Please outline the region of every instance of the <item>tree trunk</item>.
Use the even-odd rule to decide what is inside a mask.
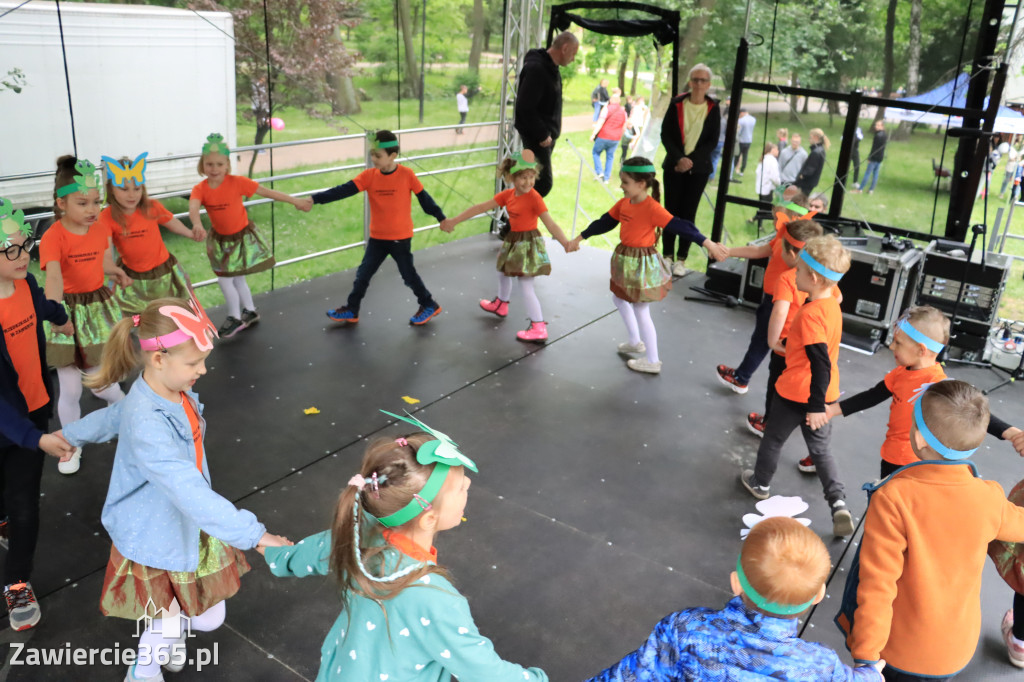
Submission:
[[[922,44],[921,29],[922,0],[912,0],[911,7],[907,61],[907,75],[906,96],[912,96],[917,95],[921,77],[920,70],[921,48]],[[909,121],[903,121],[894,134],[894,139],[908,139],[914,124]]]
[[[351,76],[332,76],[332,86],[335,91],[335,99],[332,103],[333,113],[338,114],[345,114],[352,115],[361,113],[361,107],[356,89]]]
[[[798,109],[799,97],[795,94],[790,95],[789,110],[789,119],[790,123],[798,123],[800,119],[797,113]],[[796,87],[798,82],[798,75],[796,71],[791,72],[790,86]]]
[[[256,133],[254,140],[254,145],[258,145],[262,144],[271,127],[267,124],[262,124],[258,122],[257,124]],[[253,151],[247,174],[248,178],[252,178],[256,161],[258,156],[258,151]]]
[[[398,12],[398,18],[403,40],[404,58],[403,89],[403,95],[410,97],[418,97],[420,81],[417,64],[410,10],[409,0],[396,0]]]
[[[694,15],[688,22],[686,28],[681,37],[681,43],[679,55],[679,78],[681,82],[678,86],[682,92],[688,89],[687,74],[689,69],[699,61],[699,55],[705,48],[703,41],[706,26],[714,9],[717,0],[698,0],[694,9]]]
[[[474,0],[473,17],[472,42],[468,65],[471,72],[478,73],[484,44],[484,30],[485,24],[483,0]]]
[[[639,53],[634,54],[632,73],[632,78],[630,90],[630,95],[635,97],[637,92],[638,74],[641,62],[641,57]]]
[[[896,11],[898,0],[890,0],[887,12],[885,31],[884,62],[884,67],[882,91],[882,97],[889,98],[892,94],[895,66],[894,61],[894,35],[896,19]],[[878,107],[874,118],[875,122],[883,120],[886,107]]]
[[[617,67],[617,81],[620,92],[624,94],[626,90],[625,83],[625,75],[629,59],[629,51],[627,46],[620,55]]]

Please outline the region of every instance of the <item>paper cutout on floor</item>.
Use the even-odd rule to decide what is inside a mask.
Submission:
[[[747,527],[740,531],[740,538],[745,539],[753,527],[767,518],[774,517],[794,517],[805,512],[810,506],[798,496],[789,497],[783,496],[773,496],[767,499],[757,502],[755,507],[762,514],[745,514],[742,518],[743,522]],[[803,517],[795,519],[806,526],[810,526],[811,520]]]
[[[304,414],[309,415],[311,415],[320,414],[320,410],[315,407],[311,407],[304,409]]]
[[[421,402],[420,400],[409,396],[402,396],[402,400],[406,402],[408,404],[417,404]]]

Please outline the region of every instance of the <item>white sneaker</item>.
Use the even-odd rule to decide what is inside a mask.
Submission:
[[[177,673],[184,669],[187,659],[187,653],[186,644],[187,632],[183,632],[177,641],[170,645],[168,652],[168,661],[162,665],[163,670],[173,673]]]
[[[678,277],[682,277],[689,274],[693,271],[686,267],[684,261],[678,260],[673,263],[672,268],[672,275]]]
[[[627,365],[630,369],[638,372],[654,374],[660,374],[662,364],[660,361],[656,362],[651,362],[644,358],[632,358],[627,361]]]
[[[166,682],[161,670],[156,675],[151,677],[137,677],[135,674],[135,663],[128,670],[123,682]]]
[[[646,346],[642,340],[635,345],[631,344],[627,342],[618,344],[617,351],[622,354],[644,353],[646,350]]]
[[[58,464],[58,470],[61,474],[68,475],[76,473],[80,467],[82,448],[77,446],[73,454],[69,460],[60,462]]]
[[[855,529],[852,516],[843,500],[837,500],[832,505],[833,533],[835,537],[849,536],[853,534]]]

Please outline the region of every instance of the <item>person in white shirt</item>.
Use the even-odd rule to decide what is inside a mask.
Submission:
[[[769,142],[765,144],[763,155],[756,168],[755,181],[760,201],[771,205],[774,191],[781,181],[778,160],[779,150],[777,145]],[[747,221],[753,223],[756,216]]]
[[[466,85],[461,85],[459,91],[456,96],[457,109],[460,116],[459,124],[461,125],[465,123],[469,110],[469,105],[467,96],[468,88]],[[464,130],[461,128],[456,128],[456,134],[463,134]]]

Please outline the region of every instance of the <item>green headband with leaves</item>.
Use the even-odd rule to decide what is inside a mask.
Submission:
[[[78,192],[86,194],[93,190],[99,191],[101,187],[101,181],[100,176],[95,166],[89,160],[78,160],[75,165],[75,169],[77,173],[73,178],[72,182],[57,189],[57,197],[60,198]]]
[[[521,171],[530,170],[536,171],[537,164],[536,161],[527,161],[523,159],[522,152],[517,152],[510,157],[514,162],[512,166],[508,171],[509,175],[513,175]]]
[[[376,150],[383,150],[397,147],[399,143],[398,140],[381,140],[378,136],[380,131],[376,131],[370,137],[371,149]]]
[[[211,153],[218,153],[226,156],[230,156],[230,149],[226,144],[222,135],[218,133],[213,133],[208,136],[207,139],[202,148],[202,154],[205,155]]]
[[[14,210],[12,201],[4,198],[0,198],[0,242],[0,246],[6,248],[12,246],[11,237],[20,234],[27,238],[32,236],[32,230],[31,226],[27,224],[23,210]]]

